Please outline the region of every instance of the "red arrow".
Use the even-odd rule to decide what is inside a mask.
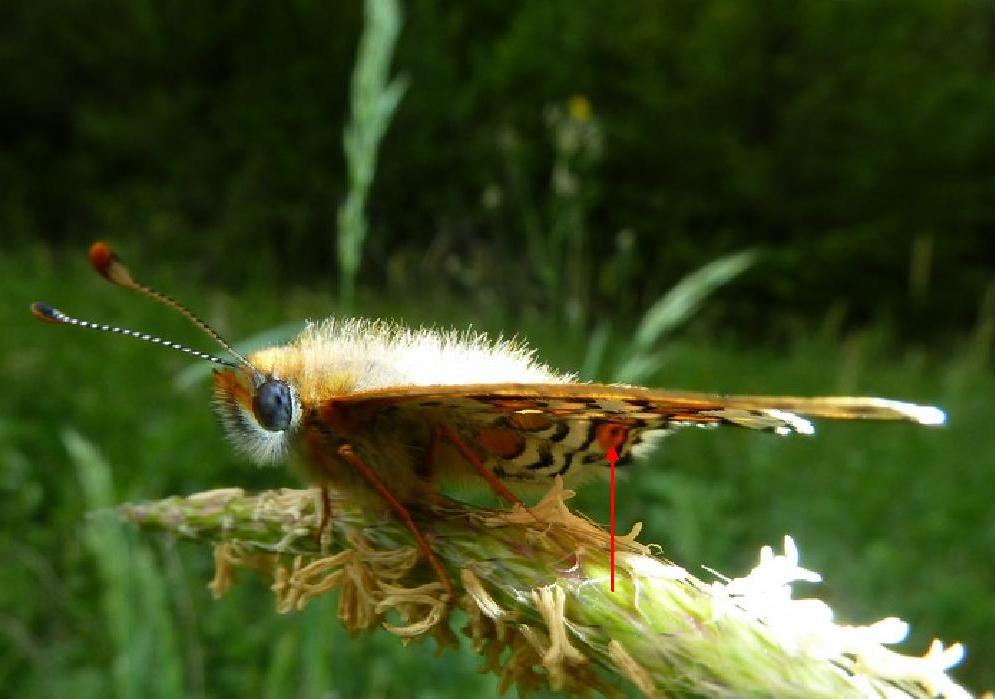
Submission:
[[[610,590],[615,592],[615,547],[616,525],[615,504],[616,498],[615,475],[615,469],[619,456],[615,447],[613,447],[606,453],[606,458],[610,464]]]

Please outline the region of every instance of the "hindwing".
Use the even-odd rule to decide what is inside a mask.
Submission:
[[[622,466],[652,447],[655,441],[679,427],[729,425],[784,434],[811,434],[815,429],[802,415],[835,419],[900,419],[932,424],[943,417],[936,409],[876,398],[848,397],[817,398],[744,396],[729,396],[645,389],[618,385],[573,383],[565,384],[487,384],[428,386],[406,386],[349,394],[332,400],[317,411],[342,424],[343,416],[362,415],[365,421],[374,414],[381,425],[383,420],[425,425],[426,434],[432,423],[443,422],[454,429],[498,478],[524,483],[544,481],[555,476],[580,477],[607,465],[606,454],[614,446]]]

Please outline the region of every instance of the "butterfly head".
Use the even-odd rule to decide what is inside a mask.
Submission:
[[[171,348],[211,362],[219,367],[215,372],[215,397],[223,422],[236,448],[261,463],[278,461],[285,456],[302,416],[300,395],[292,378],[281,376],[268,361],[258,362],[255,355],[250,359],[238,352],[212,327],[182,304],[165,294],[136,281],[128,269],[106,243],[96,242],[90,248],[89,259],[95,270],[112,283],[135,291],[169,307],[183,315],[230,354],[234,360],[225,359],[143,332],[74,318],[47,304],[33,303],[31,309],[36,317],[49,323],[68,325],[123,335]]]
[[[283,460],[288,452],[301,422],[302,412],[300,393],[292,380],[259,370],[239,367],[234,369],[216,371],[214,375],[216,406],[229,437],[236,449],[259,463],[273,463]]]

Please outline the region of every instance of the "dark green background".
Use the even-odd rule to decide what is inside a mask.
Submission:
[[[813,441],[719,432],[681,434],[622,489],[622,519],[647,521],[646,538],[695,571],[701,562],[732,575],[747,571],[761,546],[793,533],[808,564],[828,579],[816,590],[849,622],[868,622],[893,613],[913,623],[913,651],[933,636],[966,642],[969,656],[958,676],[975,689],[995,686],[995,387],[992,352],[995,269],[990,6],[977,1],[716,1],[512,2],[410,2],[393,66],[411,82],[380,152],[356,311],[415,323],[467,325],[527,337],[546,360],[564,370],[581,366],[592,329],[607,319],[613,329],[606,369],[625,349],[641,313],[683,275],[724,253],[755,247],[759,261],[666,344],[667,362],[651,383],[693,389],[773,393],[868,392],[939,404],[951,415],[943,431],[888,425],[825,425]],[[26,304],[42,298],[83,316],[149,329],[201,347],[208,343],[166,312],[109,287],[89,273],[82,255],[91,239],[109,239],[147,281],[182,297],[231,338],[338,311],[334,216],[347,188],[341,143],[362,9],[359,3],[12,2],[0,6],[0,285],[4,299],[0,351],[5,387],[0,400],[0,686],[19,696],[108,696],[116,647],[107,630],[105,587],[79,534],[87,507],[60,433],[70,426],[94,442],[113,466],[116,500],[151,498],[223,485],[264,487],[294,483],[285,471],[252,469],[233,456],[211,419],[206,384],[178,391],[172,380],[186,360],[121,340],[47,328],[30,321]],[[303,697],[327,680],[339,696],[463,696],[494,691],[467,653],[428,660],[428,649],[403,649],[393,637],[347,640],[328,609],[277,620],[263,585],[251,580],[221,603],[208,600],[209,555],[192,545],[156,545],[192,696],[255,696],[287,686]],[[581,185],[567,201],[551,185],[558,125],[575,95],[588,100],[600,147],[571,163]],[[531,255],[536,240],[571,220],[563,259]],[[583,495],[585,509],[602,518],[605,494],[595,485]],[[558,288],[547,281],[558,265],[573,275]]]

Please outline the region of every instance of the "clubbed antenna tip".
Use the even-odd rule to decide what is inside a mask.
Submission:
[[[91,265],[97,273],[114,284],[137,292],[180,313],[237,359],[238,363],[254,371],[252,364],[212,327],[184,305],[167,295],[136,281],[128,269],[109,245],[101,241],[96,241],[90,247],[87,255]],[[32,314],[48,323],[70,325],[115,333],[148,341],[185,352],[223,366],[236,367],[236,364],[209,354],[193,350],[177,343],[140,332],[74,318],[47,304],[36,301],[31,307]]]
[[[126,268],[114,251],[105,242],[97,241],[92,244],[87,255],[92,267],[102,276],[113,283],[123,286],[132,288],[136,286],[135,282]]]

